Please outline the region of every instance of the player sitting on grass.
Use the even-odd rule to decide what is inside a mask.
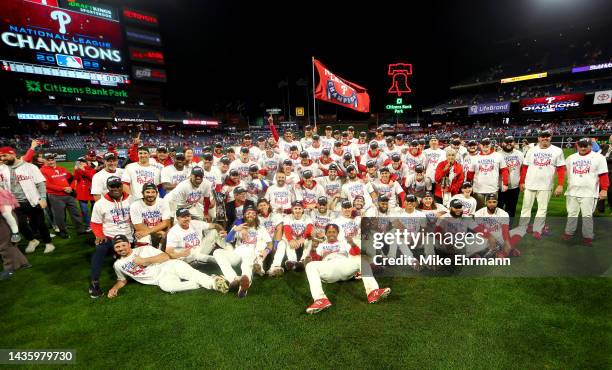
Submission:
[[[119,258],[114,264],[117,281],[107,294],[108,298],[113,298],[118,295],[118,291],[127,284],[127,276],[142,284],[159,286],[163,291],[171,293],[202,288],[214,290],[226,294],[229,288],[223,276],[210,276],[195,269],[185,262],[180,260],[171,260],[169,256],[160,250],[148,245],[132,249],[129,241],[125,235],[116,235],[112,241],[114,250]]]
[[[235,248],[228,243],[224,249],[218,249],[213,252],[216,261],[227,280],[230,282],[230,290],[234,291],[238,288],[238,297],[243,298],[247,295],[247,291],[251,284],[254,264],[257,250],[263,246],[269,252],[272,248],[272,239],[267,231],[259,222],[256,209],[251,206],[245,208],[244,213],[244,222],[233,227],[228,234],[226,240],[228,242],[236,241]],[[234,266],[240,266],[241,270],[241,274],[240,279],[234,270]]]
[[[314,260],[306,265],[306,271],[311,293],[315,302],[306,309],[307,314],[314,314],[330,307],[331,303],[325,294],[322,287],[322,282],[331,283],[349,280],[353,278],[357,272],[360,272],[362,266],[360,254],[361,254],[360,247],[355,244],[351,238],[346,241],[338,241],[339,226],[330,223],[325,229],[326,241],[318,244],[316,252],[310,255]],[[371,270],[362,276],[362,281],[366,290],[368,301],[370,303],[376,303],[387,297],[391,293],[391,288],[380,288],[372,275]],[[370,267],[367,263],[362,267]]]

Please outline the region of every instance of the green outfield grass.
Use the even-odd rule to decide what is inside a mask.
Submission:
[[[246,300],[202,290],[177,294],[164,293],[156,287],[129,283],[116,299],[90,299],[87,293],[89,261],[93,248],[93,237],[73,236],[68,240],[54,239],[58,250],[46,257],[40,248],[29,258],[34,268],[16,273],[10,281],[0,282],[1,316],[0,348],[72,348],[77,350],[77,367],[82,368],[181,368],[185,367],[246,368],[444,368],[482,369],[499,368],[534,369],[609,369],[612,363],[612,279],[601,278],[380,278],[379,285],[392,287],[393,293],[380,305],[368,305],[361,282],[353,281],[323,286],[334,306],[326,312],[313,316],[305,315],[304,310],[311,301],[305,273],[291,273],[277,279],[256,277]],[[539,243],[545,248],[579,248],[552,237],[541,243],[528,242],[523,250],[525,259],[532,258]],[[549,215],[565,216],[564,198],[552,198]],[[101,280],[103,288],[108,291],[114,280],[110,256]],[[610,248],[604,244],[595,248]]]

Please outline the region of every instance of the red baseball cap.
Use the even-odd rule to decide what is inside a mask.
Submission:
[[[0,147],[0,154],[11,154],[16,155],[16,154],[15,150],[11,147],[7,146],[3,147]]]

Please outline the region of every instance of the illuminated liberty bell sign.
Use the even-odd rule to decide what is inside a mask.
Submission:
[[[408,76],[412,75],[412,64],[400,63],[393,64],[388,64],[388,75],[392,77],[392,84],[388,91],[389,94],[396,94],[399,98],[403,94],[411,93],[412,92],[408,84]]]

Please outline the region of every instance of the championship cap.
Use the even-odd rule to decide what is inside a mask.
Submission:
[[[114,153],[110,152],[104,154],[103,159],[107,161],[117,159],[116,155]]]
[[[453,208],[458,209],[463,208],[463,205],[461,201],[457,199],[454,199],[450,201],[450,207]]]
[[[472,183],[467,181],[465,182],[461,185],[461,189],[470,188],[472,188]]]
[[[406,194],[405,201],[408,202],[416,202],[417,200],[416,196],[413,194],[408,194],[407,196]]]
[[[415,172],[418,173],[423,173],[425,170],[424,166],[420,164],[415,166]]]
[[[327,125],[324,129],[327,130],[333,130],[332,126]]]
[[[180,151],[182,152],[176,152],[175,157],[175,159],[180,159],[178,160],[183,159],[184,161],[185,157],[185,156],[184,152]]]
[[[386,195],[382,195],[378,197],[378,201],[379,203],[382,202],[388,202],[389,200],[389,199]]]
[[[191,215],[189,209],[185,208],[178,208],[176,211],[176,217],[180,217],[189,216]]]
[[[422,138],[418,140],[419,145],[424,145],[426,144],[426,140],[423,138]]]
[[[237,187],[233,189],[233,194],[236,195],[247,192],[245,188],[241,186],[237,186]]]
[[[283,165],[293,165],[293,163],[290,159],[286,159],[283,161]]]
[[[115,236],[114,236],[112,240],[112,244],[113,246],[119,243],[124,242],[129,243],[129,241],[127,237],[124,235],[120,234]]]
[[[399,162],[401,160],[401,156],[397,153],[394,153],[391,157],[392,161],[395,162]]]
[[[423,198],[428,198],[426,197],[433,198],[433,194],[430,192],[428,191],[424,193]]]
[[[168,151],[167,147],[163,146],[161,146],[157,148],[156,152],[160,152],[167,153]]]
[[[503,140],[504,143],[511,143],[515,141],[514,137],[512,136],[506,136]]]
[[[298,149],[299,148],[295,145],[291,145],[290,147],[290,151],[297,151]]]
[[[249,152],[249,148],[245,147],[241,147],[240,152],[243,153],[248,154]]]
[[[334,147],[341,147],[342,145],[342,143],[338,141],[335,141],[334,143]]]
[[[122,184],[121,178],[120,178],[117,176],[109,176],[111,177],[107,178],[106,184],[108,188],[112,187],[121,186]]]
[[[489,145],[491,144],[491,140],[488,138],[484,138],[479,142],[483,145]]]
[[[467,146],[477,146],[477,142],[474,140],[470,140],[467,144]]]
[[[330,170],[338,170],[338,166],[334,163],[333,163],[327,168]]]
[[[351,202],[348,200],[344,200],[343,202],[342,200],[341,207],[346,209],[348,208],[351,208],[352,206]]]
[[[229,165],[231,162],[230,158],[226,156],[222,156],[224,157],[221,157],[220,162],[224,164]]]
[[[359,134],[360,137],[367,137],[367,133],[365,131],[361,131]]]
[[[250,140],[252,138],[250,134],[248,133],[246,134],[244,134],[243,137],[244,140]]]
[[[323,150],[322,148],[322,155],[328,155],[330,154],[330,150],[328,148],[324,148]]]
[[[239,172],[237,171],[239,170],[233,169],[229,171],[229,176],[240,176]]]
[[[393,142],[394,138],[391,136],[387,136],[385,139],[386,142],[389,143]]]
[[[204,169],[203,171],[202,167],[196,166],[197,167],[193,167],[193,169],[191,171],[191,175],[202,177],[204,176]]]
[[[90,150],[85,154],[88,156],[95,157],[96,155],[96,151],[94,150]],[[137,150],[141,150],[140,148]],[[148,149],[144,149],[148,151]]]
[[[292,202],[291,205],[292,209],[294,207],[303,207],[303,203],[300,201],[296,200]]]
[[[485,199],[485,201],[493,200],[497,200],[498,198],[496,194],[494,193],[488,193],[490,194],[486,194]]]
[[[341,134],[342,137],[347,137],[349,136],[347,131],[343,131]]]
[[[347,131],[354,131],[355,130],[354,126],[349,126],[347,129]]]
[[[155,184],[151,183],[147,183],[143,185],[142,189],[142,193],[143,193],[147,190],[156,190],[157,192],[157,186]]]
[[[376,166],[376,162],[373,160],[368,160],[366,163],[366,167],[369,168],[377,167]]]
[[[251,164],[249,167],[249,172],[255,172],[259,171],[259,169],[257,165],[255,164]]]
[[[204,146],[202,150],[205,153],[210,153],[212,152],[212,148],[209,146]]]
[[[370,148],[373,149],[377,149],[379,147],[377,142],[376,141],[372,141],[370,144]]]
[[[311,170],[306,170],[302,172],[302,176],[305,180],[306,179],[312,178],[313,174]]]
[[[344,154],[343,157],[344,160],[351,160],[352,158],[352,157],[351,153],[348,153],[348,152]]]
[[[410,146],[415,147],[417,147],[419,144],[418,140],[413,140],[410,142]]]
[[[388,167],[384,167],[380,169],[379,172],[382,173],[390,173],[390,171]]]
[[[327,197],[323,196],[319,196],[321,197],[318,197],[317,202],[320,205],[326,205],[328,204],[328,200]]]
[[[264,142],[266,140],[264,136],[258,136],[257,141],[260,142]]]
[[[577,142],[577,146],[580,147],[587,147],[591,145],[591,141],[587,138],[582,138]]]
[[[312,139],[315,140],[319,140],[320,138],[321,137],[317,134],[313,134]]]
[[[213,159],[213,155],[210,153],[206,153],[205,155],[204,153],[203,159],[207,161],[212,161]]]
[[[220,142],[216,142],[214,145],[215,148],[223,148],[223,144]]]
[[[300,153],[300,157],[303,158],[308,158],[309,156],[309,155],[307,151],[303,151]]]
[[[346,171],[349,172],[356,171],[356,167],[355,166],[351,164],[352,165],[348,165],[346,168]]]
[[[312,126],[311,125],[307,125],[303,128],[306,130],[312,130]]]

